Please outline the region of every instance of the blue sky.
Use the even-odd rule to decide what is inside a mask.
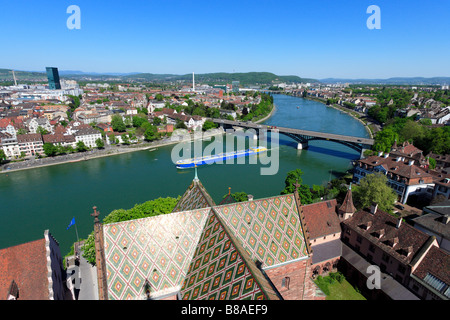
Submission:
[[[0,26],[2,33],[0,44],[0,68],[12,68],[18,70],[44,71],[46,66],[55,66],[62,70],[78,70],[88,72],[139,72],[183,74],[190,73],[267,71],[280,75],[295,75],[320,79],[329,77],[342,78],[367,78],[450,76],[450,24],[449,20],[450,0],[421,1],[411,0],[304,1],[244,0],[237,1],[169,0],[88,1],[76,0],[44,1],[0,0]],[[381,30],[369,30],[365,24],[370,15],[366,11],[369,5],[377,5],[381,10]],[[70,15],[66,11],[70,5],[78,5],[81,11],[81,30],[69,30],[65,24]]]

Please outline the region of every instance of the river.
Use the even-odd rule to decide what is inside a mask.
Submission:
[[[139,203],[161,197],[182,195],[194,177],[194,170],[177,170],[171,160],[172,146],[165,146],[153,151],[140,151],[86,161],[58,165],[8,173],[0,175],[0,249],[41,238],[47,228],[60,244],[62,254],[65,255],[73,242],[77,240],[76,230],[80,238],[86,238],[93,228],[92,206],[97,206],[102,218],[113,210],[121,208],[128,209]],[[279,159],[278,173],[271,175],[260,175],[260,169],[267,166],[260,163],[223,165],[218,164],[198,167],[198,176],[216,203],[219,203],[230,187],[232,192],[243,191],[253,195],[255,199],[279,194],[284,187],[284,180],[288,171],[299,168],[304,172],[303,183],[311,185],[324,183],[351,168],[351,160],[358,158],[359,154],[354,150],[339,144],[327,141],[312,141],[306,150],[296,150],[296,143],[280,134]],[[274,102],[277,107],[272,117],[263,123],[271,125],[369,138],[365,127],[347,114],[318,102],[284,95],[274,95]],[[74,216],[77,225],[65,230]]]

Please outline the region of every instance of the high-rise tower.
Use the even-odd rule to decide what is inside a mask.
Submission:
[[[46,67],[47,76],[48,78],[49,88],[52,90],[57,90],[61,89],[60,79],[59,76],[58,69],[54,67]]]

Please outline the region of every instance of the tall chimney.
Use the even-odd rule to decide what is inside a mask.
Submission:
[[[195,92],[195,80],[194,71],[192,75],[193,76],[192,80],[193,78],[193,92]]]

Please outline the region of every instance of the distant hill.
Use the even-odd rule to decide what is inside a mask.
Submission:
[[[320,79],[320,83],[328,83],[332,84],[337,83],[362,84],[369,84],[404,85],[443,85],[450,84],[450,77],[432,77],[428,78],[422,77],[392,77],[394,78],[382,79],[354,79],[332,78]]]
[[[318,82],[314,79],[303,78],[291,75],[285,76],[281,76],[266,72],[229,73],[219,72],[221,73],[217,73],[195,74],[195,81],[198,82],[213,84],[219,84],[230,83],[233,81],[239,81],[241,85],[270,85],[270,84],[287,82],[291,83],[312,82]],[[187,81],[192,81],[192,74],[179,75],[169,74],[160,74],[140,73],[138,74],[129,75],[124,77],[125,79],[147,81],[178,81],[182,80]]]
[[[318,82],[315,79],[303,78],[293,75],[288,75],[282,76],[267,72],[228,73],[222,72],[217,73],[195,74],[195,79],[197,83],[219,84],[231,83],[233,81],[239,81],[241,85],[268,85],[285,82],[290,83],[309,83]],[[86,72],[75,70],[59,70],[59,73],[62,78],[80,80],[108,80],[115,79],[119,81],[159,82],[176,81],[184,81],[188,82],[192,81],[192,74],[186,74],[182,75],[172,74],[132,73],[104,73]],[[46,81],[47,77],[45,71],[40,72],[32,71],[21,71],[15,70],[16,80],[42,81]],[[10,69],[0,69],[0,81],[12,81],[13,77]]]
[[[47,81],[47,77],[45,72],[23,71],[19,71],[15,70],[15,75],[17,80],[43,81]],[[0,81],[13,81],[13,75],[11,71],[13,71],[10,69],[0,69]]]

